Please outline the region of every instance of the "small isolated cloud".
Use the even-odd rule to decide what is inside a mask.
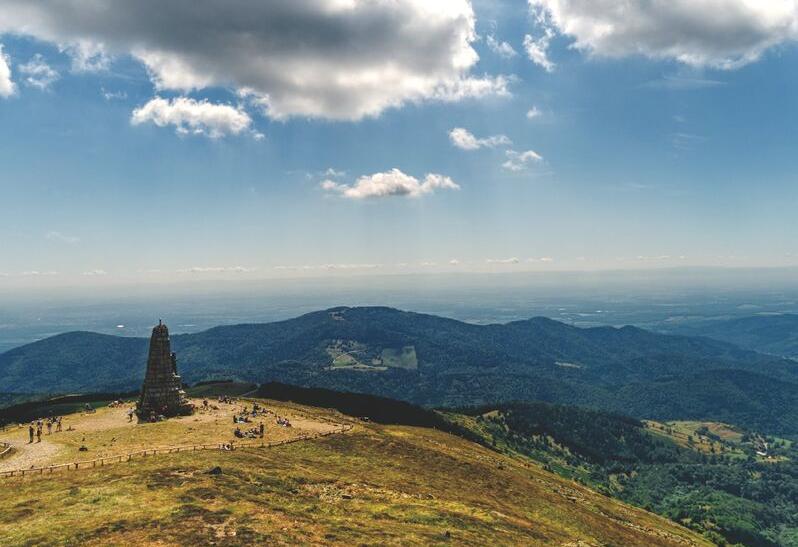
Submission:
[[[389,171],[362,176],[351,184],[343,184],[328,179],[321,183],[322,189],[330,193],[338,194],[346,198],[355,200],[375,198],[400,197],[418,198],[433,193],[437,190],[459,190],[460,188],[451,178],[437,174],[427,174],[422,181],[395,168]]]
[[[178,270],[176,271],[179,273],[202,274],[205,273],[250,273],[256,271],[256,268],[249,268],[241,266],[210,266],[202,267],[197,266]]]
[[[512,145],[512,141],[505,135],[496,135],[483,138],[477,138],[465,128],[453,128],[449,133],[449,138],[452,144],[456,147],[465,150],[476,150],[480,148],[493,148],[503,146],[508,146]]]
[[[42,55],[37,53],[26,63],[18,66],[19,72],[25,76],[24,82],[28,85],[42,90],[46,90],[56,81],[60,78],[59,73],[51,67],[44,59]]]
[[[58,231],[50,231],[45,234],[45,239],[49,240],[68,244],[73,245],[77,244],[80,240],[78,237],[66,235]]]
[[[538,118],[542,116],[544,114],[543,113],[538,107],[534,106],[528,110],[526,114],[526,118],[530,120],[533,120]]]
[[[551,263],[555,260],[551,257],[531,257],[526,260],[527,263]]]
[[[508,59],[512,58],[518,55],[517,51],[507,42],[497,40],[494,35],[488,35],[486,41],[487,44],[490,50],[497,55],[503,58]]]
[[[687,91],[711,88],[725,85],[725,82],[714,79],[673,76],[664,76],[658,79],[649,81],[642,85],[642,87],[657,89],[662,89],[670,91]]]
[[[128,95],[125,91],[115,91],[117,92],[107,90],[103,87],[101,87],[101,94],[103,98],[107,101],[118,100],[123,100],[127,99]]]
[[[346,176],[346,172],[342,170],[337,170],[331,167],[322,173],[322,176],[330,178],[341,178]]]
[[[460,265],[460,261],[457,259],[452,259],[448,261],[449,265],[455,266]]]
[[[16,93],[16,86],[12,80],[9,56],[3,52],[3,45],[0,43],[0,97],[8,98]]]
[[[101,276],[105,276],[109,274],[104,270],[100,269],[96,269],[92,270],[86,271],[81,274],[84,276],[92,277]]]
[[[503,168],[510,171],[517,172],[524,171],[534,164],[539,164],[543,162],[543,157],[533,150],[528,150],[523,152],[519,152],[514,150],[507,150],[506,153],[507,160],[502,165]]]
[[[510,257],[512,258],[500,259],[487,259],[486,262],[487,264],[496,265],[512,265],[520,263],[520,259],[516,257]]]
[[[206,100],[199,101],[185,97],[166,99],[156,96],[143,106],[134,110],[131,117],[131,124],[138,125],[151,122],[160,127],[171,125],[175,127],[177,133],[181,135],[193,134],[206,136],[215,139],[230,135],[238,135],[245,132],[249,132],[252,121],[249,115],[239,108],[224,104],[217,104],[211,103]]]

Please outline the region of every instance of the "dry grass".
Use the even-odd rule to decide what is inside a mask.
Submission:
[[[349,433],[275,448],[175,454],[115,465],[102,469],[6,480],[0,502],[0,545],[208,545],[385,544],[532,545],[705,545],[700,537],[655,515],[629,507],[548,473],[534,465],[497,454],[472,443],[431,429],[361,424]],[[284,412],[304,413],[310,421],[343,420],[339,414],[287,404]],[[214,476],[205,471],[220,465],[222,473]],[[142,427],[141,431],[156,432],[156,428]]]

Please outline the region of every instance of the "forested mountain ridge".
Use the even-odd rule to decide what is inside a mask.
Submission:
[[[640,418],[702,418],[714,413],[745,425],[798,434],[798,419],[782,411],[794,401],[798,376],[798,363],[759,354],[722,342],[701,338],[662,335],[632,327],[578,328],[544,318],[482,326],[439,317],[379,307],[330,309],[275,323],[220,326],[200,333],[171,336],[182,376],[187,383],[221,377],[258,382],[276,381],[383,395],[430,406],[478,404],[517,400],[539,400],[583,404],[611,410],[628,410]],[[147,340],[78,332],[56,336],[0,354],[0,392],[62,393],[98,391],[125,391],[139,387],[146,359]],[[747,374],[743,383],[770,394],[766,401],[740,399],[747,387],[740,388],[741,374]]]
[[[730,342],[742,347],[769,354],[798,358],[798,314],[764,314],[752,316],[687,324],[666,329],[671,332],[695,336],[704,336],[723,341]]]

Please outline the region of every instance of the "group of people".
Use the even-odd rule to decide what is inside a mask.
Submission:
[[[29,427],[29,444],[34,443],[34,436],[38,440],[35,442],[41,442],[41,438],[43,433],[43,430],[46,426],[48,436],[53,433],[53,427],[55,427],[55,432],[62,432],[62,417],[58,417],[51,417],[45,420],[41,419],[41,418],[35,421],[30,422]]]
[[[234,431],[234,435],[238,438],[263,438],[265,433],[265,426],[262,421],[257,428],[251,428],[243,432],[240,427],[236,427]]]

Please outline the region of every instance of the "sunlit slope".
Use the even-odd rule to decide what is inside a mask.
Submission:
[[[627,506],[555,476],[536,466],[495,453],[468,441],[431,429],[358,423],[351,432],[269,449],[245,449],[232,452],[207,451],[158,456],[91,470],[6,480],[0,498],[0,544],[70,544],[93,545],[122,544],[303,544],[452,544],[661,545],[704,545],[702,538],[659,517]],[[348,420],[337,413],[329,412],[330,420]],[[206,473],[218,465],[222,474]]]

